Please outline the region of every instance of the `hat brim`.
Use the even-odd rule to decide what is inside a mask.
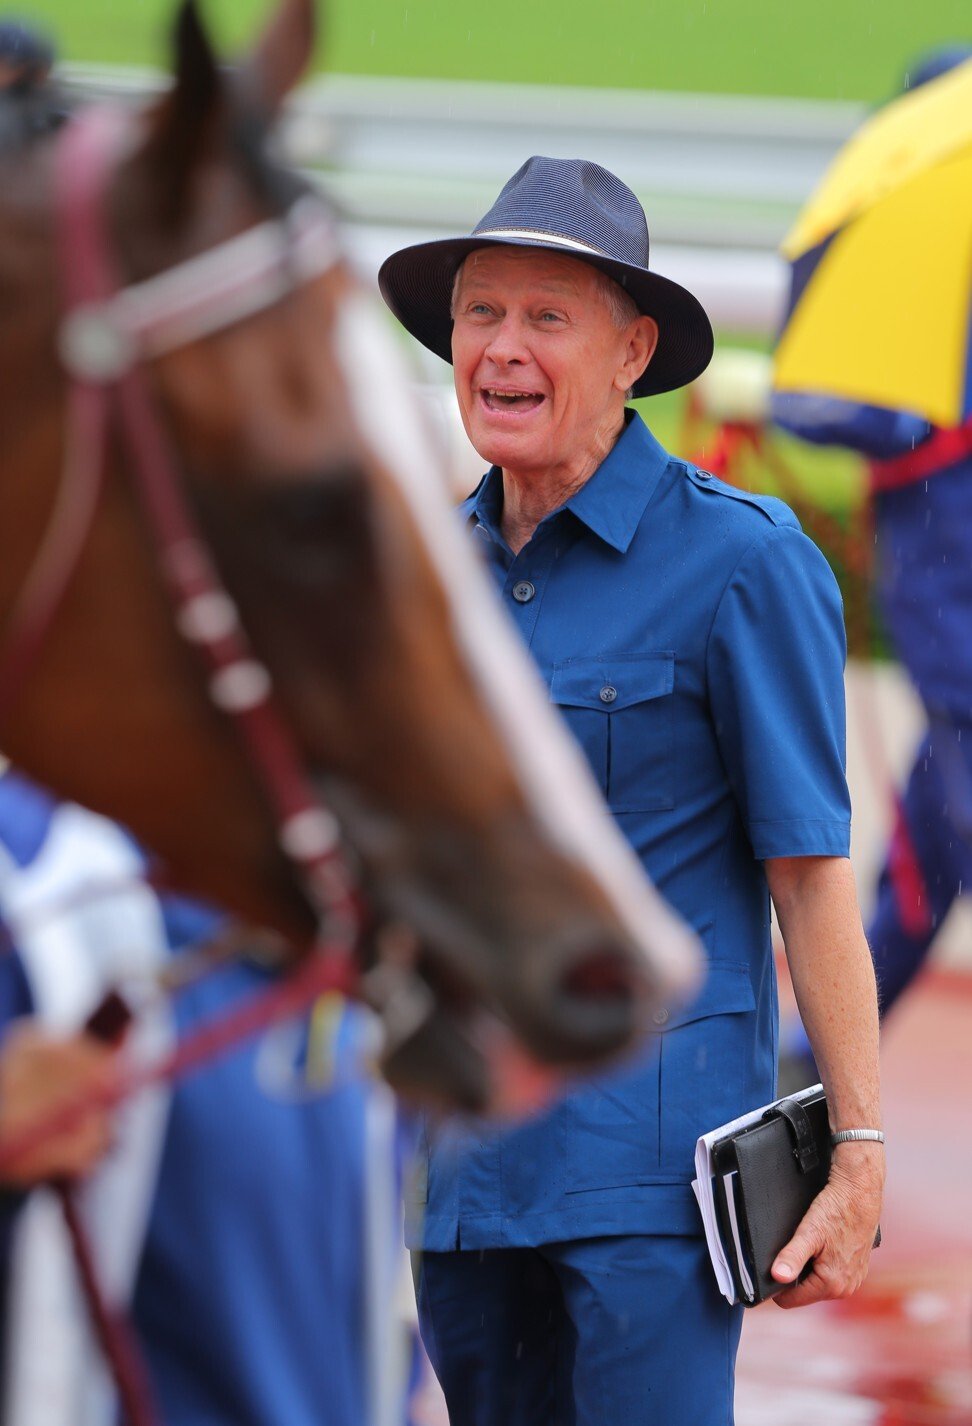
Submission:
[[[472,235],[460,238],[438,240],[403,248],[386,259],[379,272],[378,283],[385,302],[404,327],[422,344],[451,365],[452,320],[450,310],[455,273],[469,253],[488,246],[522,246],[549,250],[595,266],[621,285],[642,312],[658,321],[659,341],[648,367],[632,388],[634,396],[641,397],[677,389],[698,377],[710,361],[714,345],[711,325],[702,304],[686,288],[654,272],[604,256],[583,252],[545,239],[525,237],[494,239]]]

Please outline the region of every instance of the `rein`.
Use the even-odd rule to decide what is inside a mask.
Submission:
[[[112,1101],[158,1079],[176,1077],[271,1022],[302,1009],[327,988],[353,992],[359,979],[355,956],[365,917],[362,895],[343,851],[339,822],[312,788],[290,729],[276,703],[268,670],[254,653],[188,501],[171,445],[140,364],[265,311],[337,263],[335,225],[321,203],[305,194],[279,220],[267,221],[146,281],[125,286],[120,279],[105,219],[105,200],[112,174],[123,150],[126,116],[110,109],[90,109],[73,118],[56,141],[55,193],[58,252],[66,306],[58,349],[69,376],[66,440],[61,479],[50,522],[16,604],[7,644],[0,651],[0,717],[8,710],[45,642],[80,562],[101,496],[112,419],[116,421],[178,629],[201,655],[210,701],[233,720],[249,766],[266,797],[278,841],[319,924],[315,953],[279,985],[186,1040],[165,1061],[127,1076]],[[65,1212],[89,1308],[130,1426],[153,1426],[157,1419],[129,1327],[104,1300],[72,1195],[66,1193]],[[61,1126],[55,1118],[6,1148],[11,1159]],[[61,1122],[72,1123],[83,1106],[66,1106]]]

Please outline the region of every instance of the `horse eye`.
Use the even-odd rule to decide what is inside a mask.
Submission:
[[[332,578],[366,554],[371,538],[368,489],[362,472],[357,467],[337,472],[331,470],[324,476],[292,485],[268,487],[254,503],[253,517],[258,524],[264,558],[273,565],[276,573],[306,584]]]
[[[336,474],[330,472],[325,476],[284,485],[277,483],[263,487],[255,505],[276,530],[298,537],[337,522],[344,523],[363,495],[361,473],[343,472]]]

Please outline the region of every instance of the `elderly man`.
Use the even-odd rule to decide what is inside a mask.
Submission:
[[[417,1287],[424,1340],[447,1397],[452,1426],[603,1425],[722,1426],[731,1421],[734,1362],[742,1315],[717,1293],[690,1187],[696,1136],[773,1097],[777,1010],[770,936],[770,894],[777,908],[798,998],[828,1092],[833,1131],[865,1129],[870,1137],[836,1145],[830,1182],[774,1265],[784,1307],[850,1294],[863,1280],[878,1217],[884,1171],[878,1100],[876,995],[849,865],[849,807],[843,767],[843,629],[839,594],[826,563],[782,503],[733,490],[663,451],[625,399],[677,388],[701,373],[712,354],[711,327],[695,297],[648,268],[648,231],[640,204],[619,179],[593,163],[531,158],[510,181],[471,236],[410,247],[387,259],[379,279],[390,308],[417,338],[454,365],[458,399],[471,441],[492,467],[461,510],[552,693],[587,754],[609,804],[652,879],[702,937],[709,955],[708,980],[694,1005],[656,1012],[657,1029],[634,1062],[574,1092],[545,1115],[503,1135],[472,1127],[436,1136],[410,1224],[411,1246],[423,1248]]]

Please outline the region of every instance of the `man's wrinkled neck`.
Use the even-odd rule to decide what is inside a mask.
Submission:
[[[575,459],[544,470],[529,469],[523,471],[502,467],[503,503],[500,522],[501,533],[512,552],[517,555],[525,546],[542,520],[563,506],[592,477],[611,451],[625,429],[624,409],[599,429],[589,447]]]

